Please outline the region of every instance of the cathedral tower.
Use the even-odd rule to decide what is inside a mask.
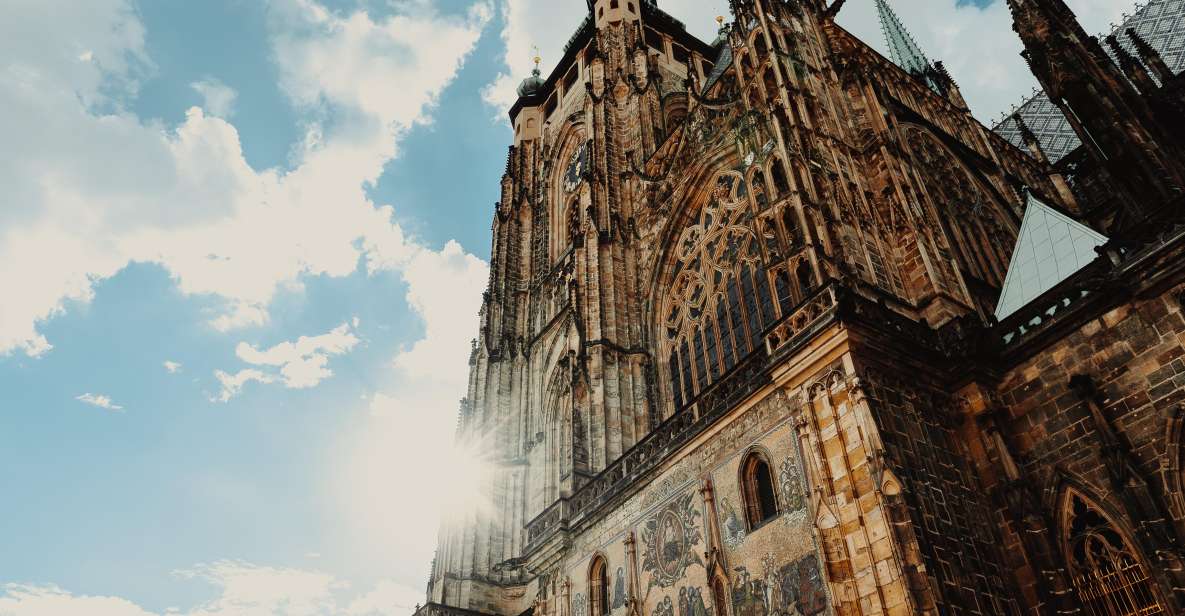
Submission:
[[[1147,459],[1171,449],[1178,469],[1185,466],[1185,447],[1158,444],[1149,396],[1185,399],[1174,380],[1185,348],[1180,308],[1159,304],[1105,312],[1136,292],[1123,284],[1185,285],[1185,274],[1133,273],[1087,249],[1106,240],[1082,224],[1076,194],[1026,127],[1027,153],[975,121],[949,73],[922,53],[886,0],[876,0],[893,58],[887,59],[834,22],[842,0],[733,0],[713,43],[702,42],[650,0],[589,0],[586,17],[549,75],[536,69],[521,85],[509,116],[515,132],[492,222],[491,270],[458,433],[487,451],[493,472],[483,504],[444,523],[423,616],[757,616],[847,614],[1167,614],[1182,570],[1176,534],[1185,530],[1185,500],[1162,501]],[[1150,110],[1057,1],[1010,0],[1036,72],[1077,121],[1112,174],[1133,167],[1127,222],[1172,194],[1175,163]],[[1072,259],[1081,270],[1036,289],[999,324],[993,315],[1005,284],[1035,286]],[[1057,371],[1068,362],[1110,380],[1104,389]],[[1158,245],[1185,263],[1185,232]],[[1125,346],[1092,358],[1091,350],[1137,337],[1151,351]],[[1111,394],[1147,413],[1124,417]]]

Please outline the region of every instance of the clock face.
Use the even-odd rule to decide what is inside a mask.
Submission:
[[[583,177],[587,170],[587,143],[579,147],[570,160],[564,175],[564,185],[565,191],[570,192],[576,189],[583,180]]]

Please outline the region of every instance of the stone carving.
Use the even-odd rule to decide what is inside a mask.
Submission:
[[[585,597],[582,593],[577,593],[573,596],[572,603],[572,616],[587,616],[587,605]]]

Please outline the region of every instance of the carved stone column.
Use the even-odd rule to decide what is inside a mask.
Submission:
[[[638,593],[638,570],[636,538],[635,534],[632,530],[626,538],[624,542],[626,553],[628,572],[628,588],[627,592],[626,605],[629,616],[639,616],[641,613],[641,602],[637,599]]]

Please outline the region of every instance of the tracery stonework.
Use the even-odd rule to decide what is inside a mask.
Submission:
[[[510,115],[515,134],[493,219],[491,268],[457,436],[486,447],[493,475],[474,510],[454,511],[443,523],[422,616],[774,616],[882,614],[1082,614],[1115,616],[1185,613],[1185,409],[1185,220],[1185,137],[1179,123],[1185,85],[1149,47],[1133,38],[1114,62],[1079,26],[1061,0],[1007,0],[1033,71],[1079,135],[1082,145],[1055,167],[1020,119],[1024,151],[975,121],[947,70],[923,57],[885,2],[877,1],[896,54],[892,63],[834,23],[842,0],[735,0],[715,42],[699,41],[651,0],[595,0],[552,75],[524,80]],[[995,316],[1002,287],[1038,279],[1011,261],[1034,201],[1055,215],[1108,236],[1096,261],[1065,274],[1012,315]]]

